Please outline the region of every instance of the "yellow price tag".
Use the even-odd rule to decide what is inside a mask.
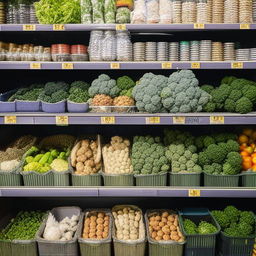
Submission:
[[[251,28],[251,24],[242,23],[244,24],[240,24],[240,29],[250,29]]]
[[[53,24],[53,30],[56,31],[61,31],[65,30],[65,28],[64,24]]]
[[[160,117],[146,117],[146,124],[160,124]]]
[[[210,124],[224,124],[225,122],[225,117],[223,116],[210,116]]]
[[[23,31],[35,31],[36,29],[36,25],[32,24],[24,24],[23,27]]]
[[[62,63],[62,69],[73,69],[74,67],[73,63]]]
[[[113,116],[104,116],[106,117],[101,117],[101,124],[115,124],[115,117]]]
[[[205,24],[201,23],[195,23],[194,25],[194,29],[205,29]]]
[[[191,197],[200,197],[201,195],[201,191],[198,189],[192,189],[188,190],[188,196]]]
[[[201,68],[201,64],[199,63],[194,62],[192,63],[191,64],[191,68],[194,69],[200,69]]]
[[[120,69],[120,63],[111,63],[110,65],[111,69]]]
[[[127,28],[126,29],[126,24],[117,24],[116,27],[117,32],[118,31],[122,30],[126,30]]]
[[[4,124],[16,124],[17,122],[17,117],[15,116],[5,116],[4,119]]]
[[[69,124],[69,120],[68,116],[56,116],[56,125],[59,125],[64,126]]]
[[[241,62],[234,62],[232,63],[231,64],[231,68],[234,69],[243,69],[243,63]]]
[[[179,116],[174,116],[173,119],[173,124],[185,124],[185,117]]]
[[[171,69],[172,67],[172,63],[168,62],[165,62],[161,64],[163,70],[164,69]]]
[[[31,64],[30,62],[30,69],[41,69],[41,63],[32,62]]]

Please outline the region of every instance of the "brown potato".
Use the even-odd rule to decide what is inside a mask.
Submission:
[[[80,156],[85,154],[86,151],[84,147],[82,147],[76,152],[76,156]]]
[[[170,240],[170,236],[166,234],[163,236],[163,238],[165,241]]]
[[[155,231],[159,231],[161,228],[161,227],[157,225],[158,226],[153,226],[153,228]]]
[[[96,222],[98,224],[103,224],[104,223],[104,219],[102,218],[98,218]]]
[[[161,221],[161,218],[158,214],[155,218],[156,221]]]
[[[168,218],[168,221],[174,222],[175,219],[173,215],[169,215],[171,216],[168,216],[167,220]]]
[[[105,214],[103,213],[98,213],[97,217],[100,218],[104,218],[105,216]]]
[[[162,237],[164,234],[162,230],[161,230],[157,232],[157,236]]]
[[[167,221],[167,225],[169,226],[173,225],[173,222],[169,221]]]
[[[167,218],[169,216],[168,212],[163,212],[162,215],[163,218]]]
[[[155,240],[159,241],[162,240],[162,237],[157,236],[156,235]]]
[[[167,223],[167,218],[163,217],[162,216],[161,222],[166,223]]]
[[[151,236],[154,240],[156,238],[157,234],[158,233],[154,231],[154,233],[153,231]]]
[[[76,169],[78,172],[82,172],[84,169],[84,164],[82,162],[78,162],[76,165]]]
[[[77,162],[85,162],[87,158],[86,157],[85,155],[81,155],[76,158]]]
[[[108,236],[108,232],[103,232],[102,235],[103,238],[107,238]]]
[[[165,223],[163,222],[159,222],[159,226],[161,227],[165,226]]]
[[[178,228],[174,225],[171,225],[170,228],[171,231],[176,231],[177,229]]]
[[[171,230],[170,232],[170,227],[167,225],[163,227],[162,230],[165,234],[170,234]]]

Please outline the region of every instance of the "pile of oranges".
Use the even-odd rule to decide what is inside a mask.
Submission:
[[[251,170],[255,172],[256,172],[256,130],[247,128],[243,130],[242,134],[239,135],[238,141],[240,145],[240,153],[243,159],[242,165],[244,171]]]

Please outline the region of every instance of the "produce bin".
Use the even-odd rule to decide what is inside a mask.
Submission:
[[[66,171],[59,172],[55,171],[51,171],[53,172],[54,183],[54,186],[69,186],[70,184],[70,172],[72,171],[68,170]]]
[[[252,237],[242,238],[244,237],[238,238],[230,237],[221,232],[219,237],[217,241],[217,248],[219,255],[217,256],[252,256],[254,244],[255,242],[255,235],[251,236]]]
[[[17,100],[15,101],[16,103],[16,111],[19,112],[39,112],[41,108],[41,102],[39,101],[27,101]]]
[[[18,90],[14,89],[16,90],[12,90],[8,92],[4,93],[0,95],[0,112],[15,112],[16,110],[16,106],[15,102],[8,102],[8,99]]]
[[[62,101],[56,103],[52,103],[42,102],[42,110],[43,112],[52,113],[65,113],[66,111],[66,100]]]
[[[77,239],[78,239],[78,235],[81,229],[82,221],[83,217],[81,214],[81,209],[78,207],[56,207],[58,208],[54,208],[50,211],[53,215],[57,221],[60,221],[66,217],[71,217],[74,215],[79,215],[80,217],[79,216],[78,228],[72,240],[68,241],[49,241],[42,238],[43,234],[46,224],[47,218],[42,225],[41,224],[40,230],[37,236],[37,240],[39,253],[40,256],[78,256],[79,254]]]
[[[254,172],[244,172],[241,174],[242,186],[243,187],[256,187],[256,173]]]
[[[12,256],[12,243],[9,241],[0,240],[0,255],[3,256]]]
[[[172,186],[200,186],[201,184],[201,173],[169,173],[169,185]]]
[[[136,183],[136,186],[166,186],[167,184],[167,173],[161,173],[163,174],[159,174],[141,175],[134,175]]]
[[[52,170],[47,172],[42,174],[34,171],[20,171],[20,175],[21,174],[23,178],[24,186],[45,187],[54,186],[54,179]]]
[[[126,241],[117,239],[115,233],[116,231],[114,221],[113,222],[112,235],[114,247],[114,255],[117,256],[145,256],[146,242],[145,227],[143,222],[143,218],[142,216],[140,223],[140,237],[138,240],[130,241],[132,240]],[[136,206],[130,205],[117,205],[112,208],[112,212],[115,211],[119,211],[117,210],[122,209],[125,207],[129,207],[135,210],[140,210],[142,215],[142,211]]]
[[[122,175],[116,174],[118,175],[112,174],[105,174],[103,171],[103,174],[104,186],[134,186],[134,179],[133,174],[120,174]]]
[[[149,221],[148,216],[153,213],[158,212],[162,212],[166,211],[171,214],[175,212],[169,210],[163,209],[159,209],[155,210],[148,210],[145,215],[146,225],[148,244],[149,242],[149,256],[182,256],[183,254],[183,249],[185,242],[163,241],[158,241],[154,240],[150,237],[149,230]]]
[[[182,231],[186,237],[185,253],[184,256],[215,256],[215,252],[217,235],[219,234],[221,229],[219,225],[216,221],[212,216],[208,209],[203,209],[197,208],[199,209],[183,209],[185,210],[179,212],[179,221],[181,225]],[[211,234],[205,235],[196,234],[192,235],[187,234],[184,227],[184,219],[188,219],[192,221],[197,225],[202,221],[206,221],[212,224],[216,227],[217,227],[217,232]]]
[[[240,175],[213,175],[204,173],[204,186],[215,187],[238,187],[239,185],[239,179]]]
[[[67,101],[67,108],[68,112],[75,113],[83,113],[88,112],[89,108],[89,104],[87,103],[74,103],[76,102]]]
[[[22,177],[19,173],[17,169],[14,170],[9,172],[10,171],[0,171],[0,186],[22,186]]]
[[[94,212],[103,212],[110,217],[109,233],[108,238],[100,240],[88,239],[86,239],[82,238],[83,228],[81,230],[78,241],[79,242],[80,250],[80,255],[83,256],[111,256],[111,241],[112,217],[110,210],[104,209],[88,209],[84,216],[82,224],[83,222],[84,224],[84,219],[87,217],[89,213]]]
[[[102,178],[101,174],[97,173],[99,174],[83,175],[79,175],[72,173],[72,186],[82,186],[80,187],[87,186],[102,186]]]

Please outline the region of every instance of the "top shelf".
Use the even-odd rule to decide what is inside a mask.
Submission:
[[[13,31],[24,31],[28,32],[39,31],[81,31],[104,30],[119,30],[126,29],[133,32],[160,32],[183,31],[193,31],[198,30],[196,31],[221,30],[256,30],[256,24],[201,24],[195,23],[197,24],[88,24],[76,24],[54,25],[47,25],[35,24],[37,25],[29,24],[25,25],[21,24],[0,24],[0,31],[4,32]]]

